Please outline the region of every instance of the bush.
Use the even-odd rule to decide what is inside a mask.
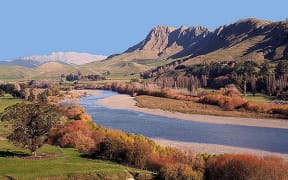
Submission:
[[[165,179],[174,180],[185,180],[189,179],[194,180],[199,180],[203,179],[203,176],[201,172],[198,172],[192,169],[190,165],[184,164],[174,163],[176,164],[168,164],[162,167],[160,170],[158,177],[158,179],[160,179],[167,180]]]
[[[288,106],[286,105],[274,105],[276,106],[272,106],[271,110],[273,114],[279,114],[286,115],[287,117],[288,113]]]
[[[245,103],[244,108],[247,110],[257,112],[263,112],[264,111],[263,107],[262,107],[256,103],[251,101],[249,101]]]
[[[250,155],[245,155],[227,154],[225,155],[221,155],[217,157],[211,158],[208,161],[206,167],[206,179],[211,180],[241,180],[264,179],[262,180],[269,179],[282,180],[288,178],[288,166],[287,162],[284,162],[281,158],[273,157],[268,157],[262,158]]]
[[[216,93],[210,93],[212,94],[205,95],[201,97],[200,96],[199,102],[202,103],[206,104],[217,105],[221,107],[226,110],[234,110],[234,109],[242,107],[245,103],[245,101],[242,97],[238,96],[227,96]]]
[[[88,123],[83,121],[70,121],[64,126],[52,129],[49,133],[49,138],[48,143],[55,145],[59,145],[61,147],[71,147],[76,148],[81,151],[87,153],[93,149],[97,148],[97,143],[102,140],[104,135],[100,132],[94,131],[90,128]]]
[[[62,107],[64,106],[58,108],[64,113],[65,117],[66,116],[70,119],[78,120],[82,119],[79,117],[86,111],[83,108],[83,107],[75,105],[76,106]]]

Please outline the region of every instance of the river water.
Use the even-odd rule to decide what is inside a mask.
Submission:
[[[98,95],[94,95],[81,98],[79,102],[93,118],[96,123],[105,127],[122,130],[129,133],[142,134],[145,136],[152,138],[156,138],[184,142],[190,142],[222,145],[247,148],[255,149],[279,153],[288,153],[288,129],[258,127],[235,125],[218,124],[197,122],[183,120],[154,115],[147,114],[130,110],[111,109],[103,106],[97,103],[98,100],[118,94],[116,92],[108,91],[103,91]]]

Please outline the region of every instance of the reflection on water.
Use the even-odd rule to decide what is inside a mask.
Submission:
[[[216,124],[188,121],[147,114],[130,110],[120,110],[107,108],[97,103],[97,100],[117,94],[117,93],[109,91],[104,91],[98,95],[96,95],[85,97],[80,100],[80,104],[86,108],[87,113],[91,115],[96,123],[109,128],[118,129],[128,132],[145,135],[145,136],[153,138],[159,138],[176,141],[215,144],[241,147],[264,150],[266,151],[282,153],[288,153],[288,129],[258,127],[254,127],[235,125]]]

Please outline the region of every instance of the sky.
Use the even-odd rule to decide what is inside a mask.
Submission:
[[[68,51],[85,52],[95,54],[110,55],[116,53],[121,53],[133,45],[143,40],[152,28],[157,25],[164,25],[178,27],[182,25],[189,26],[195,26],[199,25],[204,26],[212,30],[216,29],[219,25],[229,24],[241,19],[252,17],[274,21],[285,20],[288,16],[287,10],[288,4],[288,0],[234,0],[208,0],[204,1],[186,0],[176,0],[178,1],[167,0],[74,0],[0,0],[0,60],[12,59],[23,56],[51,54],[51,52]]]

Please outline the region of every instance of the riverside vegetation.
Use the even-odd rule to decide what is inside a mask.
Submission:
[[[132,168],[130,168],[114,163],[97,159],[94,160],[83,157],[83,153],[74,148],[63,148],[47,144],[47,141],[40,149],[39,142],[33,144],[37,145],[37,155],[35,159],[26,148],[30,148],[27,145],[25,148],[19,147],[22,145],[17,142],[17,147],[5,138],[12,134],[12,123],[9,119],[8,121],[0,121],[0,179],[10,178],[23,179],[40,179],[44,178],[63,179],[117,179],[126,179],[133,176],[137,177],[142,174],[150,174],[146,171],[139,170]],[[31,106],[31,102],[25,101],[21,99],[16,99],[7,94],[3,97],[0,97],[1,109],[0,113],[4,111],[5,108],[15,104],[14,108],[20,105],[28,108]],[[62,98],[58,96],[53,97],[57,99]],[[20,102],[25,102],[25,104],[16,104]],[[27,114],[33,115],[29,111],[25,113]],[[57,91],[55,87],[54,96]],[[32,127],[27,127],[28,129],[32,129]],[[41,98],[41,95],[37,96]],[[42,115],[47,115],[43,113]]]
[[[48,171],[37,176],[40,177],[55,176],[62,177],[73,177],[73,171],[78,173],[74,176],[78,176],[83,178],[92,177],[100,178],[106,175],[116,174],[123,170],[125,175],[115,177],[122,178],[126,178],[127,171],[141,179],[150,179],[154,178],[159,179],[264,179],[288,179],[288,163],[282,159],[277,157],[258,157],[250,155],[231,155],[227,154],[216,156],[196,154],[192,152],[184,152],[180,150],[169,147],[161,147],[154,142],[140,135],[129,134],[119,131],[104,128],[92,122],[91,117],[85,113],[84,109],[76,105],[67,104],[61,105],[57,104],[53,106],[62,117],[60,121],[50,129],[45,142],[49,144],[59,146],[64,152],[53,146],[46,145],[42,148],[54,149],[54,155],[48,157],[48,159],[39,160],[11,158],[0,158],[5,163],[31,162],[31,167],[36,167],[40,168],[48,164],[56,168],[60,164],[66,166],[61,172],[57,171]],[[52,87],[38,93],[37,98],[27,98],[35,103],[54,104],[55,98],[59,100],[63,96],[57,87]],[[145,169],[154,172],[154,174],[129,168],[113,164],[107,164],[99,159],[112,161],[135,168]],[[14,172],[15,178],[23,175],[35,177],[35,175],[29,175],[30,168],[23,170],[19,164],[16,169],[20,170]],[[8,150],[7,153],[12,153],[16,158],[20,156],[11,144],[4,140],[8,146],[12,147],[12,152]],[[2,176],[13,174],[8,169],[3,168]],[[100,169],[104,167],[111,168],[110,170],[106,170],[93,172],[93,168]],[[4,123],[12,123],[2,115]],[[18,107],[19,103],[9,108]],[[79,164],[83,167],[77,170]],[[20,152],[29,153],[21,149]],[[76,162],[69,166],[68,163]],[[7,134],[12,133],[7,130]],[[41,154],[41,148],[39,150]],[[79,157],[80,155],[84,158]]]
[[[181,89],[164,88],[153,83],[143,83],[135,82],[126,84],[122,82],[115,82],[113,83],[107,83],[97,88],[111,90],[137,97],[136,99],[139,105],[143,107],[154,108],[160,108],[165,110],[180,111],[178,112],[205,114],[214,115],[235,116],[242,117],[275,118],[287,118],[288,112],[288,105],[284,104],[277,104],[270,101],[254,101],[251,97],[247,100],[241,93],[235,85],[231,84],[226,85],[225,88],[221,88],[218,90],[209,90],[197,88],[197,95],[191,95],[191,91],[184,91]],[[160,98],[164,98],[162,100],[168,104],[159,103],[155,106],[155,102]],[[186,89],[192,89],[193,83]],[[186,79],[189,83],[189,78]]]

